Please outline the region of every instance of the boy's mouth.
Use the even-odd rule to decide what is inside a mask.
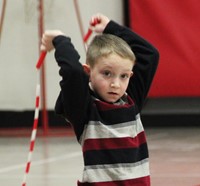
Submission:
[[[109,95],[119,95],[117,93],[113,92],[108,92]]]

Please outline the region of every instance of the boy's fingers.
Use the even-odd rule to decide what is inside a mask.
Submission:
[[[40,48],[41,51],[47,51],[45,46],[43,45],[41,45]]]

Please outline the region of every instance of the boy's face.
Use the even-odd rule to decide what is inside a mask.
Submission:
[[[120,99],[124,94],[127,88],[129,81],[129,80],[133,73],[132,70],[133,66],[133,62],[131,60],[122,58],[118,55],[114,54],[111,54],[110,56],[104,57],[99,58],[95,64],[90,70],[90,82],[93,89],[104,101],[113,103]]]

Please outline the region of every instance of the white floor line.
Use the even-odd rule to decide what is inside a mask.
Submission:
[[[47,163],[51,163],[54,162],[68,159],[76,157],[81,156],[81,152],[72,152],[74,153],[66,154],[61,156],[49,158],[47,159],[35,161],[31,162],[31,166],[35,166],[42,165]],[[20,164],[7,167],[3,168],[0,168],[0,173],[4,173],[15,170],[23,168],[25,168],[26,164],[25,162],[24,164]]]

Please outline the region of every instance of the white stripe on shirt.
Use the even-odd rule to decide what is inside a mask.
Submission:
[[[88,125],[86,125],[86,126],[83,133],[81,137],[81,139],[85,140],[86,139],[94,139],[107,138],[111,138],[134,137],[132,138],[136,137],[140,132],[144,131],[143,126],[141,122],[140,117],[136,117],[138,118],[134,121],[127,122],[113,125],[106,125],[98,121],[90,121]]]
[[[120,164],[118,167],[118,164],[112,165],[104,165],[90,166],[86,166],[83,174],[83,178],[82,182],[97,182],[116,181],[125,180],[138,178],[148,176],[149,174],[149,164],[148,159],[147,159],[140,161],[140,162],[128,164]]]

